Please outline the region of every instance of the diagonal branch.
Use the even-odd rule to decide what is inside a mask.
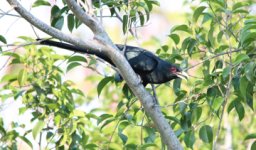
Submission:
[[[190,70],[191,69],[207,61],[221,56],[229,54],[227,55],[230,55],[232,53],[239,52],[243,50],[241,49],[236,49],[232,51],[231,49],[231,51],[223,52],[217,54],[211,57],[207,58],[192,66],[185,68],[184,71]]]
[[[151,117],[157,128],[160,134],[162,139],[170,150],[183,150],[180,143],[170,125],[164,117],[159,107],[155,107],[154,101],[154,97],[150,94],[140,82],[139,78],[137,76],[126,59],[112,42],[105,31],[101,24],[95,18],[91,17],[84,12],[76,2],[75,0],[66,0],[66,1],[73,13],[93,31],[96,37],[92,40],[83,41],[71,36],[62,33],[54,28],[50,27],[40,20],[36,18],[22,7],[17,0],[7,0],[9,4],[13,6],[16,11],[29,22],[41,30],[50,35],[66,42],[71,43],[77,46],[83,47],[86,49],[101,50],[106,53],[109,58],[110,58],[120,71],[121,74],[124,79],[134,94],[141,102],[147,114]]]

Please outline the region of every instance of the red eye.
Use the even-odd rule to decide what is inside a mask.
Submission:
[[[176,73],[177,72],[177,68],[173,67],[171,67],[170,70],[171,73]]]

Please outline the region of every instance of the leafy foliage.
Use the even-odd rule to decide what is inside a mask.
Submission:
[[[177,63],[193,76],[187,81],[176,79],[171,86],[167,84],[158,87],[157,91],[164,116],[168,120],[176,135],[188,149],[211,148],[217,143],[221,144],[227,131],[219,130],[224,121],[230,123],[234,134],[232,140],[234,149],[245,149],[241,145],[249,145],[248,141],[252,140],[251,149],[255,148],[255,121],[256,63],[255,38],[256,34],[256,17],[249,11],[253,3],[248,1],[203,0],[195,7],[191,7],[192,13],[187,15],[187,22],[172,27],[168,36],[170,41],[161,46],[155,53],[159,56],[173,63]],[[33,128],[27,130],[22,123],[13,122],[11,129],[6,129],[2,118],[0,118],[0,148],[11,149],[17,148],[18,139],[23,141],[33,148],[33,144],[29,141],[29,136],[36,140],[43,136],[44,140],[48,143],[45,148],[55,147],[61,149],[101,149],[106,147],[110,149],[145,149],[149,148],[158,149],[163,146],[156,128],[126,84],[115,82],[112,76],[101,79],[93,77],[87,79],[98,83],[96,88],[86,94],[75,87],[73,82],[63,78],[65,74],[74,68],[83,64],[95,64],[95,59],[78,55],[70,56],[63,56],[56,53],[50,47],[24,46],[25,52],[21,53],[0,50],[2,56],[7,56],[11,58],[9,65],[14,71],[3,76],[1,80],[3,87],[0,91],[0,99],[4,101],[9,98],[21,101],[23,105],[19,110],[20,116],[28,112],[32,114],[30,122],[34,124]],[[108,9],[111,17],[119,16],[122,22],[122,30],[126,35],[132,27],[143,26],[149,19],[154,7],[159,5],[158,1],[154,0],[131,1],[121,0],[103,0],[101,1],[93,1],[93,5],[96,9],[95,15],[100,17],[100,12],[103,7]],[[68,8],[64,0],[62,6],[51,5],[51,25],[60,30],[66,25],[70,32],[82,25],[80,21]],[[91,94],[94,98],[97,94],[105,107],[94,109],[87,111],[78,109],[78,101],[89,101]],[[32,7],[49,6],[48,2],[41,0],[37,0]],[[66,61],[66,70],[59,66],[60,61]],[[35,42],[29,37],[19,37],[27,42]],[[5,37],[0,34],[0,42],[7,43]],[[224,118],[226,114],[231,119]],[[241,135],[245,140],[241,142]]]

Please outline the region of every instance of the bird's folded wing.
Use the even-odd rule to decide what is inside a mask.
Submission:
[[[133,69],[137,72],[144,73],[142,72],[148,73],[154,70],[157,66],[158,62],[155,58],[155,56],[151,53],[147,51],[127,51],[126,53],[126,57]]]

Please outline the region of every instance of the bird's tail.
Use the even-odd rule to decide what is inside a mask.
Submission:
[[[113,65],[113,62],[102,52],[93,50],[89,50],[81,47],[66,43],[60,42],[55,41],[47,39],[37,39],[37,40],[41,45],[45,45],[52,46],[64,49],[69,50],[80,53],[85,54],[89,54],[94,55],[104,60]]]

